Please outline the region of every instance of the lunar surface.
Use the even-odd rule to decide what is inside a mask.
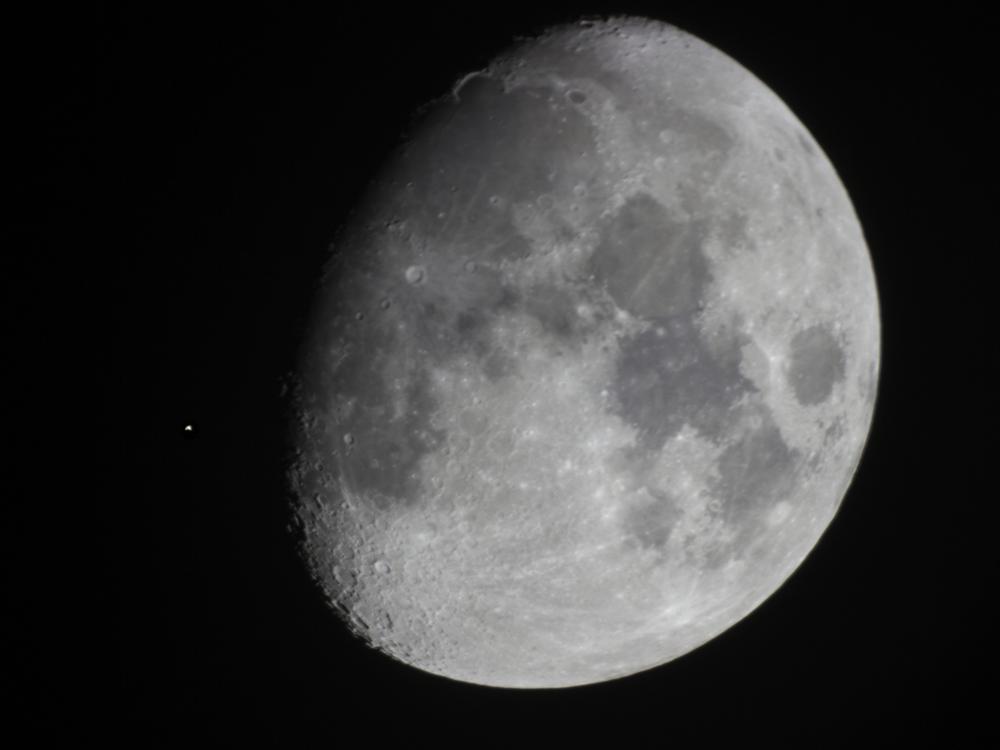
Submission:
[[[470,73],[424,110],[417,126],[375,179],[333,249],[311,319],[295,390],[297,456],[290,475],[305,558],[320,587],[351,629],[375,648],[421,670],[472,683],[523,688],[571,686],[609,680],[669,662],[718,635],[759,606],[803,561],[833,518],[858,464],[872,417],[880,356],[878,301],[868,249],[847,193],[819,145],[784,103],[747,69],[698,39],[660,22],[618,19],[558,27],[514,46],[484,70]]]

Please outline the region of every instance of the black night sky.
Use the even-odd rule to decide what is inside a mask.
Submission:
[[[62,253],[85,254],[63,319],[92,322],[71,334],[90,354],[75,364],[97,378],[96,483],[79,495],[95,496],[86,554],[98,564],[84,592],[62,598],[45,589],[52,573],[34,544],[13,545],[20,568],[39,572],[10,586],[11,621],[25,633],[9,643],[8,704],[40,736],[56,731],[147,746],[197,746],[199,742],[285,747],[410,744],[460,747],[585,746],[604,738],[616,746],[771,741],[803,747],[839,734],[854,738],[997,738],[995,670],[988,602],[997,592],[995,549],[973,540],[996,500],[985,479],[995,438],[996,338],[985,317],[994,298],[979,290],[995,260],[996,236],[978,217],[995,215],[986,172],[996,135],[986,119],[996,93],[982,12],[944,5],[933,15],[801,3],[798,11],[703,3],[529,4],[524,7],[445,2],[423,6],[306,10],[102,3],[74,17],[37,18],[29,23],[37,63],[24,74],[43,148],[25,185],[50,208],[22,216]],[[278,397],[328,242],[414,109],[502,50],[511,38],[587,14],[646,14],[675,24],[733,56],[777,92],[811,131],[840,173],[859,215],[873,256],[883,315],[883,363],[875,421],[859,471],[837,518],[798,572],[751,616],[711,643],[664,667],[610,683],[557,691],[499,690],[453,682],[406,667],[361,646],[331,615],[300,564],[287,531],[284,418]],[[73,204],[94,231],[67,248],[55,207]],[[8,262],[11,273],[29,273],[32,258]]]

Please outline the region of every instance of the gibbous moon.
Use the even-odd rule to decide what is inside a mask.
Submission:
[[[571,686],[610,680],[661,665],[711,640],[759,606],[801,563],[831,521],[855,472],[872,418],[879,364],[879,312],[872,267],[858,219],[834,168],[802,123],[770,89],[728,56],[672,26],[636,18],[562,26],[512,48],[485,69],[458,78],[453,89],[424,110],[419,124],[378,175],[335,245],[310,324],[296,387],[297,460],[290,473],[307,562],[327,597],[353,631],[378,650],[426,672],[473,683],[522,688]]]

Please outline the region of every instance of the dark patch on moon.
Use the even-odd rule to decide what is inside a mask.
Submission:
[[[468,342],[470,348],[475,349],[478,343],[484,339],[484,333],[488,322],[485,313],[478,309],[472,308],[458,314],[455,324],[455,328],[458,335],[461,340]]]
[[[455,319],[454,332],[458,336],[450,353],[453,357],[458,352],[467,353],[480,362],[483,374],[492,382],[513,374],[517,371],[516,362],[494,346],[490,335],[491,318],[499,314],[500,304],[494,310],[471,308],[460,313]]]
[[[409,330],[405,344],[418,356],[425,357],[437,364],[446,365],[458,358],[467,357],[480,361],[485,376],[492,380],[512,374],[516,371],[516,362],[495,347],[491,335],[491,328],[494,320],[518,308],[522,299],[521,292],[504,284],[498,271],[485,265],[463,262],[459,267],[461,276],[450,280],[435,279],[435,284],[423,287],[420,301],[404,299],[399,306],[399,314]],[[388,351],[404,345],[394,325],[388,329],[391,338],[383,345]]]
[[[654,488],[645,487],[647,498],[645,502],[631,506],[625,511],[622,524],[627,540],[633,541],[642,547],[653,551],[662,552],[682,514],[676,503],[668,494]]]
[[[824,431],[824,446],[828,447],[842,439],[846,432],[844,424],[844,417],[838,416],[828,425]]]
[[[513,234],[508,238],[496,245],[493,249],[491,255],[498,260],[515,262],[526,258],[530,256],[532,251],[532,245],[525,237],[520,234]]]
[[[801,455],[785,443],[769,412],[764,409],[761,425],[747,432],[724,450],[717,463],[717,475],[708,487],[719,503],[717,513],[734,537],[709,549],[702,564],[707,570],[717,570],[732,560],[753,558],[751,547],[759,539],[766,525],[768,513],[776,503],[791,496],[795,487]]]
[[[482,371],[486,378],[493,382],[515,375],[518,371],[517,361],[497,349],[487,354],[482,361]]]
[[[717,164],[722,163],[734,144],[733,138],[721,124],[705,115],[688,109],[670,107],[666,111],[661,122],[664,127],[671,132],[677,142],[674,146],[682,153],[691,154]]]
[[[828,399],[836,382],[844,380],[846,365],[844,353],[833,334],[824,325],[815,325],[795,333],[790,344],[790,357],[787,372],[787,379],[797,400],[803,405],[817,405]]]
[[[830,455],[834,455],[840,441],[844,439],[846,432],[843,416],[838,416],[824,428],[822,445],[820,449],[812,454],[808,461],[808,468],[812,471],[818,471]]]
[[[868,367],[859,374],[859,390],[865,404],[870,407],[873,406],[876,397],[878,376],[878,365],[877,360],[871,362]]]
[[[421,458],[437,449],[444,441],[447,433],[434,427],[431,417],[441,408],[430,389],[429,378],[423,370],[412,375],[405,388],[406,411],[401,415],[391,414],[391,397],[385,385],[375,390],[371,384],[368,389],[381,391],[381,399],[374,400],[374,405],[360,410],[347,425],[349,449],[343,459],[343,473],[348,483],[356,492],[369,496],[377,506],[390,503],[411,504],[419,497],[421,480],[418,469]]]
[[[627,445],[616,450],[609,460],[609,469],[627,479],[626,491],[635,491],[648,485],[648,476],[658,457],[658,452],[649,451],[640,446],[632,445]]]
[[[799,454],[785,443],[778,428],[766,411],[761,425],[747,432],[722,452],[717,463],[718,476],[712,485],[712,491],[722,502],[721,516],[732,528],[741,530],[755,526],[763,521],[769,507],[790,493],[793,486]]]
[[[756,388],[739,370],[741,339],[735,336],[727,348],[709,348],[699,334],[693,318],[684,317],[655,321],[656,326],[625,341],[618,360],[613,385],[618,416],[639,430],[639,442],[647,449],[658,450],[687,423],[710,439],[718,440],[727,433],[731,417],[730,411],[743,394]]]
[[[740,350],[746,337],[734,336],[728,342],[704,342],[697,327],[696,316],[702,306],[703,295],[711,280],[709,264],[702,250],[707,223],[673,221],[666,209],[649,195],[640,194],[629,199],[603,230],[602,238],[589,263],[597,281],[603,284],[618,306],[653,322],[651,328],[623,342],[613,385],[619,416],[638,429],[640,442],[646,449],[657,450],[687,423],[713,440],[726,433],[727,413],[743,393],[755,387],[739,372]]]
[[[537,285],[527,292],[523,301],[525,311],[539,323],[545,333],[558,339],[564,344],[572,344],[579,340],[580,319],[576,312],[576,302],[572,294],[565,289],[551,285]]]
[[[629,198],[602,229],[600,241],[589,261],[591,271],[599,284],[603,284],[618,306],[639,317],[658,318],[693,315],[700,307],[703,293],[711,279],[708,261],[702,250],[702,243],[707,239],[707,223],[703,221],[677,221],[671,218],[666,208],[647,193],[641,193]]]
[[[717,222],[717,231],[725,249],[730,252],[746,249],[752,249],[754,244],[749,232],[749,222],[747,214],[735,211],[728,214]]]
[[[521,258],[530,250],[516,234],[509,208],[518,203],[535,204],[543,194],[561,195],[593,171],[593,156],[596,152],[595,133],[587,118],[552,86],[509,87],[485,74],[469,78],[461,88],[459,100],[450,95],[426,109],[391,177],[398,183],[413,185],[404,197],[393,192],[386,196],[420,236],[433,236],[443,253],[452,248],[479,248],[486,255],[492,247],[499,257]]]
[[[817,154],[815,147],[804,134],[798,132],[797,139],[804,152],[811,156],[816,156]]]
[[[782,193],[786,198],[789,204],[794,203],[802,214],[807,216],[812,211],[809,203],[801,190],[800,190],[797,182],[792,180],[786,175],[781,178],[781,183]]]
[[[425,304],[417,319],[417,344],[437,362],[446,362],[458,355],[470,356],[480,362],[482,373],[491,381],[510,376],[518,371],[516,359],[495,346],[490,329],[497,318],[514,315],[527,315],[538,323],[544,335],[556,339],[562,348],[576,349],[580,345],[583,322],[576,312],[576,298],[570,290],[550,284],[540,284],[521,290],[500,283],[497,276],[497,286],[476,298],[465,301],[463,308],[457,311],[448,309],[456,304],[456,300],[447,295],[439,298],[436,303]]]

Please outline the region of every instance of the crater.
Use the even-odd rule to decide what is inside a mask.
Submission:
[[[826,326],[816,325],[795,333],[790,343],[789,362],[787,370],[787,379],[797,401],[803,405],[815,405],[825,402],[831,395],[834,385],[844,379],[846,366],[843,350],[834,336]]]
[[[708,260],[701,247],[707,238],[708,226],[704,220],[680,222],[671,218],[666,208],[645,192],[628,199],[601,231],[601,238],[589,261],[590,270],[620,307],[640,317],[659,318],[692,315],[699,309],[703,294],[711,279]]]
[[[727,434],[732,418],[732,408],[746,392],[755,390],[755,385],[740,372],[741,348],[748,339],[743,335],[735,335],[727,342],[709,347],[699,334],[691,317],[655,320],[653,327],[625,341],[622,346],[613,383],[616,408],[619,416],[638,430],[638,440],[645,449],[658,450],[687,423],[706,437],[717,441]]]

